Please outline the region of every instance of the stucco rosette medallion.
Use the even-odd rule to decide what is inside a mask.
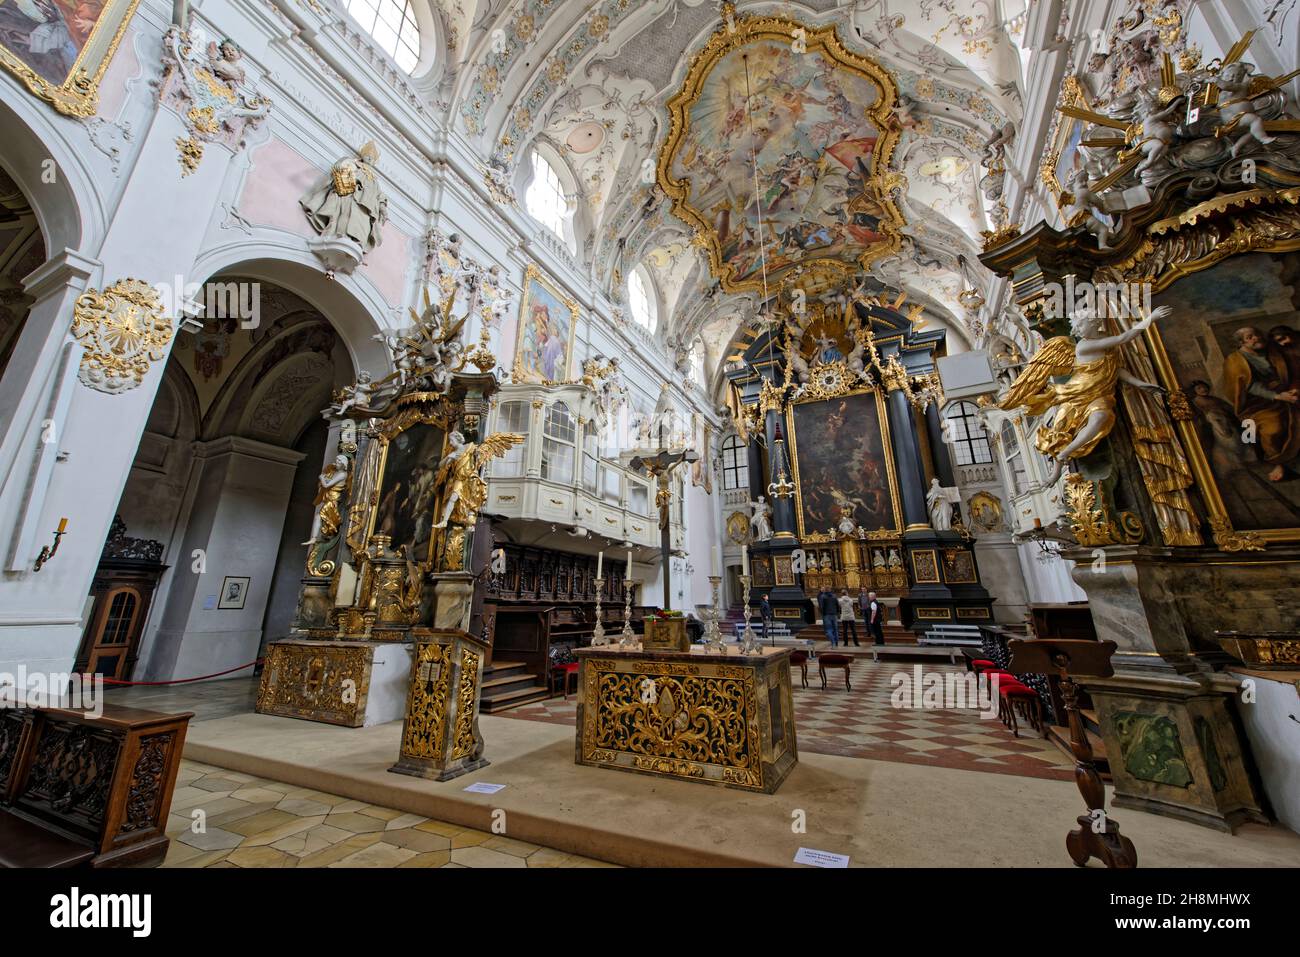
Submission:
[[[88,387],[107,394],[118,394],[138,387],[154,362],[165,360],[174,332],[172,320],[164,315],[161,301],[155,288],[140,280],[126,278],[101,291],[89,290],[76,300],[71,333],[85,348],[77,378]]]

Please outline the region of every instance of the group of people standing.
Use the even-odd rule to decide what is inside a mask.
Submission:
[[[832,647],[838,647],[841,639],[841,624],[843,628],[843,639],[846,646],[851,635],[854,646],[860,646],[857,631],[857,612],[859,608],[868,632],[878,646],[884,644],[883,626],[885,607],[874,592],[861,591],[856,602],[845,589],[838,597],[830,590],[823,588],[817,596],[818,609],[826,636],[830,640]],[[773,615],[769,598],[765,593],[760,601],[761,615],[765,623],[771,622]]]

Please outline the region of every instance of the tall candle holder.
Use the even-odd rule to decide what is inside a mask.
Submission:
[[[625,595],[624,604],[624,623],[619,642],[620,649],[629,650],[635,650],[635,646],[639,645],[638,637],[635,633],[630,623],[630,616],[632,589],[630,580],[625,579],[624,586]]]
[[[703,640],[706,647],[714,647],[720,654],[725,652],[725,640],[718,623],[721,615],[719,604],[719,588],[721,580],[721,576],[708,576],[711,585],[712,601],[709,615],[703,636]]]
[[[604,647],[612,642],[606,636],[603,626],[602,605],[602,595],[605,578],[598,576],[592,580],[595,587],[596,622],[591,643],[592,647]]]
[[[750,604],[750,590],[752,575],[740,575],[743,589],[742,603],[744,619],[744,626],[739,650],[742,655],[761,654],[761,645],[750,624],[751,613]]]

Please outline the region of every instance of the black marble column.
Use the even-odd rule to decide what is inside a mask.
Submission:
[[[937,403],[931,402],[925,409],[926,428],[936,474],[942,486],[953,487],[957,485],[956,478],[948,446],[943,440],[943,430]]]
[[[889,390],[887,398],[887,412],[903,514],[904,532],[930,529],[930,521],[926,499],[926,481],[914,421],[906,394],[900,389]]]

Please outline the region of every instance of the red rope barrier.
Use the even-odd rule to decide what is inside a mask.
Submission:
[[[185,679],[175,679],[167,681],[129,681],[102,677],[103,683],[108,684],[130,686],[162,686],[197,682],[224,675],[255,666],[262,663],[263,659],[259,658],[240,666],[216,673]]]

